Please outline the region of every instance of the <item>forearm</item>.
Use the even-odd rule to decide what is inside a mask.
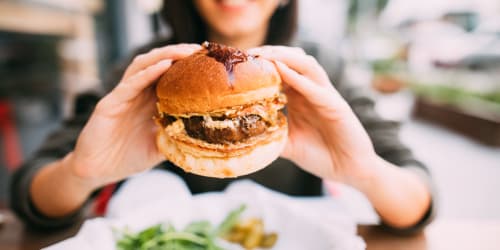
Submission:
[[[358,187],[368,198],[378,213],[385,224],[397,228],[407,228],[416,225],[423,217],[428,210],[431,204],[431,193],[426,183],[414,172],[407,169],[395,166],[381,158],[377,158],[373,173],[369,180]]]
[[[64,158],[41,168],[39,172],[34,176],[30,188],[30,193],[33,204],[39,212],[48,217],[55,218],[63,217],[71,214],[78,210],[83,205],[97,185],[85,179],[79,177],[72,173],[70,166],[72,159],[72,152]]]

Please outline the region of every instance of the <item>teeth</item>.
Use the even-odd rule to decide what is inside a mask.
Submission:
[[[233,6],[240,6],[246,3],[248,1],[246,0],[222,0],[222,2],[224,5]]]

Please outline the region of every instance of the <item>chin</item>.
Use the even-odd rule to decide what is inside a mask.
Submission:
[[[282,111],[286,103],[286,98],[281,92],[281,79],[273,63],[255,56],[249,55],[237,49],[213,43],[203,43],[203,49],[185,58],[175,62],[158,81],[156,92],[158,98],[156,122],[160,128],[156,141],[158,148],[167,159],[187,172],[210,177],[225,178],[246,175],[262,169],[278,158],[285,146],[287,138],[287,121]]]

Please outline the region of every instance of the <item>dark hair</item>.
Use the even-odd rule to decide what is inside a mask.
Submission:
[[[164,0],[164,4],[160,14],[163,18],[170,26],[172,33],[172,38],[175,42],[184,43],[201,43],[208,39],[207,28],[205,23],[194,6],[193,1],[185,0]],[[296,30],[298,11],[297,0],[289,0],[288,4],[279,7],[275,12],[271,18],[266,39],[265,44],[276,45],[285,45],[290,42]]]

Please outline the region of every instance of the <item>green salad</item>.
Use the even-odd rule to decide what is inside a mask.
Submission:
[[[251,226],[241,239],[237,241],[233,240],[236,233],[241,234],[242,223],[240,217],[245,209],[245,204],[241,206],[230,212],[222,222],[217,226],[213,226],[209,221],[196,221],[189,224],[182,230],[178,230],[170,224],[158,224],[137,233],[132,233],[126,230],[116,232],[118,240],[117,243],[117,249],[122,250],[223,250],[223,248],[217,244],[217,239],[223,238],[231,242],[240,244],[247,249],[252,249],[256,247],[260,247],[269,248],[273,246],[277,239],[276,233],[268,234],[264,234],[262,229],[264,225]],[[258,226],[260,234],[255,233]]]

